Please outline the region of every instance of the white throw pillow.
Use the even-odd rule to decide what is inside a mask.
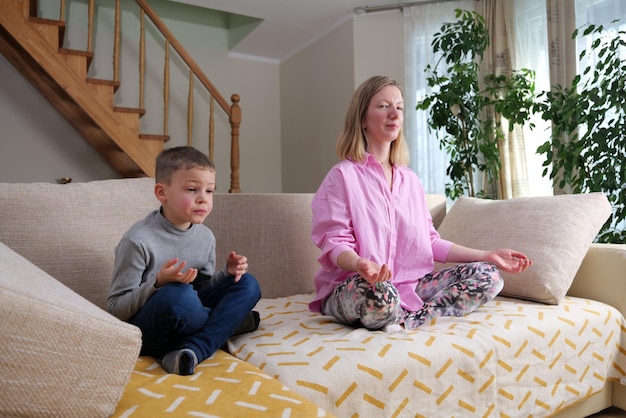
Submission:
[[[502,273],[506,284],[500,295],[526,299],[548,304],[558,304],[566,294],[584,257],[592,242],[611,213],[611,206],[604,193],[588,193],[538,197],[518,198],[506,200],[490,200],[462,197],[451,208],[438,229],[442,237],[464,246],[485,250],[508,248],[525,253],[533,262],[532,266],[524,272],[517,274]]]

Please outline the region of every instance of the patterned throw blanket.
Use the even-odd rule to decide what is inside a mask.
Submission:
[[[467,316],[459,318],[440,318],[415,330],[395,333],[371,332],[364,329],[354,329],[337,324],[329,317],[309,312],[307,306],[313,295],[298,295],[285,298],[261,300],[256,308],[261,314],[262,322],[258,331],[233,339],[229,344],[230,353],[253,364],[332,414],[343,417],[461,416],[465,417],[532,416],[550,416],[600,391],[608,381],[620,381],[626,374],[626,323],[620,312],[608,305],[590,300],[568,297],[557,306],[499,297]]]

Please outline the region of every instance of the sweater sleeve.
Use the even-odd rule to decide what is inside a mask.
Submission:
[[[146,255],[144,249],[138,244],[128,239],[122,239],[115,250],[115,261],[113,279],[110,292],[108,298],[108,311],[119,319],[126,321],[132,317],[158,289],[155,287],[156,281],[156,274],[151,274],[147,277],[143,277],[146,267]]]

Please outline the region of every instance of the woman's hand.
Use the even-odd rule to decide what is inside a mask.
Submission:
[[[499,249],[489,252],[486,256],[486,260],[495,264],[502,270],[511,273],[519,273],[524,271],[532,264],[532,260],[528,259],[526,255],[516,251],[508,249]]]
[[[356,270],[358,274],[370,283],[381,282],[385,282],[391,280],[391,272],[386,264],[379,266],[372,261],[364,258],[359,258],[356,263]]]

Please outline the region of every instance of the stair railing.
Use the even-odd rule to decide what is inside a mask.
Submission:
[[[239,105],[240,98],[238,94],[232,94],[231,99],[232,105],[228,103],[193,59],[145,0],[135,0],[140,8],[139,84],[139,106],[142,110],[144,106],[145,74],[146,51],[145,42],[145,21],[146,17],[164,38],[164,61],[163,94],[164,99],[163,120],[163,134],[168,135],[170,83],[170,50],[174,50],[185,64],[189,70],[188,102],[187,107],[187,145],[192,145],[192,130],[194,114],[193,98],[195,87],[194,80],[198,80],[210,96],[208,144],[208,156],[214,160],[215,130],[215,101],[228,117],[231,133],[231,164],[230,193],[241,193],[240,185],[239,144],[239,127],[241,123],[241,109]],[[115,0],[115,13],[113,55],[113,75],[115,84],[119,82],[121,27],[121,0]],[[87,46],[88,52],[93,52],[92,41],[93,37],[95,0],[88,0],[88,35]],[[65,21],[66,0],[60,0],[60,20]]]

